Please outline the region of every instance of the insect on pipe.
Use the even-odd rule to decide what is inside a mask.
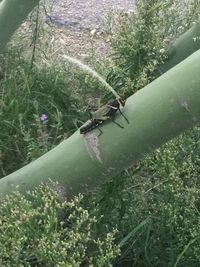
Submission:
[[[117,125],[121,128],[124,128],[119,123],[115,122],[115,115],[118,110],[128,123],[130,122],[128,120],[121,111],[120,108],[124,106],[125,102],[116,92],[105,80],[104,78],[99,75],[96,71],[92,69],[88,66],[84,64],[80,61],[74,58],[70,57],[66,55],[63,55],[63,58],[83,71],[87,74],[96,79],[108,90],[114,95],[115,95],[116,99],[109,102],[96,111],[90,113],[90,120],[84,125],[80,128],[80,134],[84,134],[96,128],[98,128],[100,132],[99,136],[100,135],[102,134],[102,130],[99,128],[99,124],[100,125],[109,119],[110,119]]]
[[[129,123],[128,119],[126,117],[122,112],[120,108],[125,106],[125,100],[119,97],[114,100],[110,101],[105,105],[98,109],[97,111],[93,112],[89,112],[90,114],[90,120],[84,125],[80,128],[80,134],[84,134],[96,128],[98,128],[100,132],[99,137],[102,133],[102,131],[99,127],[101,124],[110,119],[111,119],[113,123],[115,123],[118,127],[123,128],[125,128],[124,127],[115,121],[115,116],[118,110],[120,113],[128,123]]]

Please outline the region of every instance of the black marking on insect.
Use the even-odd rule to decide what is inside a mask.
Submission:
[[[97,111],[89,113],[90,115],[90,120],[84,125],[80,128],[80,134],[84,134],[96,128],[98,128],[100,132],[99,137],[102,133],[102,131],[99,127],[102,123],[109,119],[111,119],[113,123],[115,123],[118,127],[123,128],[125,128],[124,127],[115,121],[115,116],[118,110],[120,113],[128,123],[129,123],[128,119],[125,116],[121,111],[120,108],[124,106],[126,101],[121,98],[117,98],[114,100],[110,101],[105,105],[98,109]]]

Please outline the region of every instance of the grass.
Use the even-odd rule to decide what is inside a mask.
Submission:
[[[76,102],[71,93],[71,89],[74,83],[73,78],[66,83],[64,75],[53,69],[44,68],[38,69],[32,68],[25,62],[18,60],[13,64],[13,55],[9,54],[6,58],[1,58],[1,62],[4,67],[4,77],[0,80],[1,94],[1,100],[0,121],[2,131],[0,140],[2,153],[1,168],[1,176],[6,174],[38,157],[53,147],[73,132],[78,126],[78,121],[81,116],[78,116]],[[48,114],[48,119],[45,123],[40,120],[41,114]],[[11,61],[13,65],[11,67]]]
[[[107,92],[109,88],[105,90],[105,87],[100,85],[99,80],[87,74],[81,69],[76,69],[72,64],[61,57],[54,60],[59,62],[59,65],[46,66],[40,61],[41,65],[32,67],[32,60],[30,63],[24,60],[20,53],[18,54],[10,51],[0,58],[0,62],[4,68],[2,71],[2,77],[0,81],[1,95],[0,122],[0,128],[5,130],[0,132],[0,149],[1,153],[0,164],[1,168],[0,173],[0,178],[37,158],[71,135],[76,130],[88,119],[87,111],[88,101],[92,100],[91,95],[95,98],[99,96],[101,92]],[[41,121],[41,114],[46,114],[49,119],[45,121]],[[98,88],[94,93],[94,88]]]
[[[73,233],[76,238],[80,238],[79,233],[84,238],[83,232],[91,226],[89,218],[95,219],[90,238],[91,243],[95,238],[92,253],[96,266],[154,266],[195,267],[200,265],[200,212],[199,208],[200,196],[199,192],[200,154],[200,128],[196,126],[179,137],[168,143],[131,168],[123,171],[100,188],[84,197],[81,201],[81,208],[86,211],[88,222],[83,228],[76,227],[82,218],[81,212],[75,214],[70,211],[74,219],[72,225],[76,228]],[[30,23],[32,31],[24,32],[24,27],[16,34],[7,51],[0,58],[0,176],[2,177],[37,158],[69,136],[87,119],[86,107],[92,96],[104,98],[110,97],[94,78],[87,75],[82,71],[65,62],[60,54],[66,54],[62,49],[55,53],[55,47],[51,47],[53,42],[48,42],[53,38],[50,30],[44,27],[36,12],[31,17]],[[181,1],[152,1],[150,6],[148,0],[138,0],[135,14],[120,13],[115,16],[114,28],[107,29],[113,54],[103,65],[96,64],[94,68],[99,70],[118,93],[125,96],[130,95],[156,78],[156,68],[165,58],[167,48],[170,42],[180,34],[191,26],[198,16],[198,1],[192,0],[185,3]],[[60,233],[54,222],[60,223],[60,219],[55,215],[51,221],[49,214],[57,208],[66,210],[59,201],[53,210],[47,190],[39,191],[39,199],[35,202],[44,204],[43,217],[46,223],[42,229],[36,229],[32,234],[29,230],[32,216],[38,209],[18,194],[1,204],[1,223],[4,215],[6,224],[0,223],[2,251],[8,254],[9,250],[5,245],[6,240],[17,245],[19,260],[25,256],[31,257],[37,255],[48,266],[52,259],[51,255],[46,254],[50,250],[44,245],[55,246],[54,240],[59,243],[61,253],[64,246],[70,246],[71,260],[76,259],[77,266],[83,266],[85,260],[90,254],[91,245],[82,240],[77,252],[73,259],[73,244],[65,240],[62,248]],[[39,252],[32,242],[35,236],[45,241]],[[28,223],[25,229],[22,217],[25,207],[28,215]],[[12,229],[14,237],[4,234],[7,229]],[[12,260],[16,251],[11,250],[8,258]],[[28,41],[32,45],[30,51],[24,48]],[[58,263],[63,257],[59,253],[55,255]],[[53,227],[53,235],[49,234],[49,225]],[[30,251],[25,249],[26,241],[30,246]],[[114,242],[121,247],[121,256],[118,249]],[[30,265],[21,264],[25,266],[37,266],[35,262]],[[48,120],[43,120],[44,114],[48,116]],[[18,225],[20,229],[19,236],[16,229]],[[45,211],[45,203],[50,208]],[[118,232],[112,233],[117,226]],[[11,266],[19,266],[17,262]],[[35,26],[35,19],[39,25]],[[17,218],[12,214],[19,214]],[[79,257],[79,262],[75,256]]]

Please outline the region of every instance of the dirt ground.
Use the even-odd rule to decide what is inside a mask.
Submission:
[[[60,47],[64,46],[68,55],[77,57],[86,62],[91,61],[91,56],[97,59],[108,53],[109,49],[107,42],[107,37],[105,31],[106,18],[111,11],[129,11],[134,9],[134,0],[64,0],[54,0],[51,4],[50,10],[46,17],[46,22],[54,28],[55,45]]]
[[[54,0],[53,5],[53,9],[50,15],[52,18],[55,25],[66,28],[76,31],[82,31],[95,28],[100,29],[102,25],[103,18],[108,11],[124,9],[126,11],[131,10],[129,9],[134,9],[134,0],[76,0]]]

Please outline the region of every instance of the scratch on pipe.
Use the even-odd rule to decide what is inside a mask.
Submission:
[[[95,158],[101,163],[103,163],[101,157],[101,155],[99,145],[99,141],[98,137],[95,132],[89,132],[85,134],[85,141],[86,147],[88,152],[92,159],[93,158],[94,158],[93,154],[94,156],[95,154]]]
[[[187,110],[189,113],[189,109],[187,101],[183,101],[181,104],[182,107],[186,109],[184,110]]]
[[[192,119],[194,123],[197,123],[198,122],[198,118],[197,120],[196,116],[193,115]]]
[[[192,119],[195,124],[197,121],[198,121],[195,115],[193,115],[189,108],[187,101],[183,101],[181,104],[182,107],[192,115]]]

